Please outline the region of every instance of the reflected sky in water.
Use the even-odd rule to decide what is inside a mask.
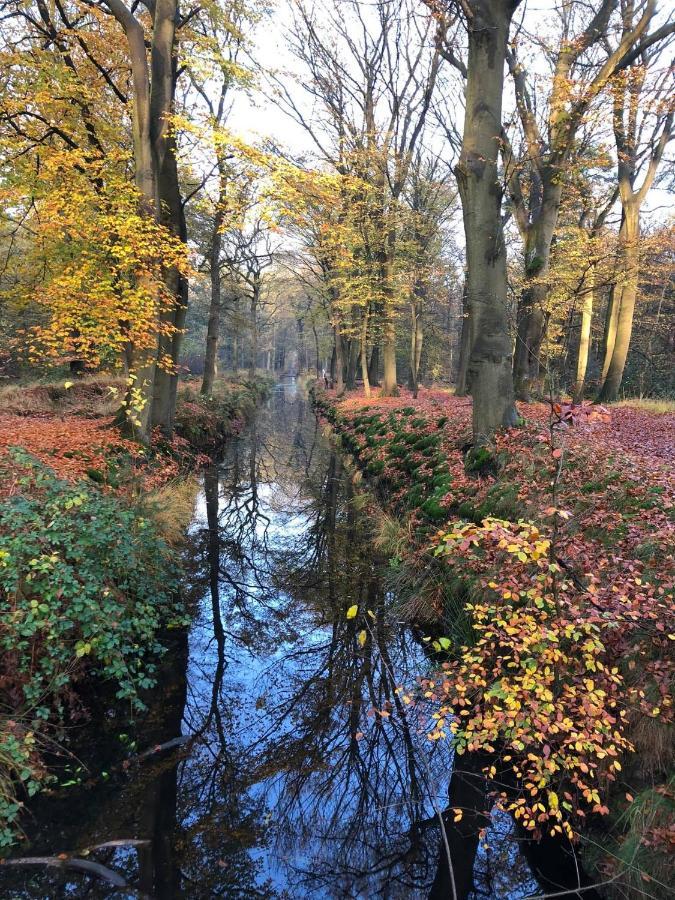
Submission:
[[[387,589],[387,564],[374,553],[365,516],[359,513],[352,484],[295,383],[281,384],[251,426],[230,445],[223,461],[206,472],[186,553],[188,600],[195,614],[188,636],[173,636],[146,718],[128,727],[112,709],[90,741],[86,762],[92,774],[91,786],[34,805],[36,820],[25,855],[56,854],[125,838],[148,841],[143,846],[97,850],[90,856],[126,880],[128,888],[115,888],[105,880],[38,867],[7,871],[2,897],[313,898],[421,898],[429,896],[442,848],[440,816],[446,808],[452,759],[447,744],[428,742],[420,709],[406,706],[395,688],[410,683],[428,667],[420,642],[396,618],[396,600]],[[535,888],[511,841],[488,834],[489,851],[478,851],[475,898],[523,898]],[[182,751],[158,755],[104,781],[95,776],[125,748],[119,732],[134,736],[139,751],[183,734],[191,739]],[[354,604],[373,613],[364,647],[357,638],[364,621],[346,619],[346,609]],[[495,826],[509,832],[508,821]]]

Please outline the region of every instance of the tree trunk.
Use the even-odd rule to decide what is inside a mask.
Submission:
[[[343,355],[343,344],[341,331],[339,322],[336,320],[334,327],[335,348],[335,366],[334,383],[338,396],[343,395],[345,388],[344,384],[343,371],[344,364]]]
[[[455,386],[455,395],[461,397],[467,396],[470,392],[470,387],[468,381],[468,370],[470,350],[471,317],[468,296],[468,283],[465,277],[462,300],[462,327],[461,331],[458,367]]]
[[[303,372],[308,368],[307,363],[307,356],[305,340],[304,320],[301,317],[297,319],[298,347],[298,366],[299,372]]]
[[[639,266],[639,245],[640,231],[639,206],[633,203],[625,207],[625,239],[622,249],[624,282],[622,287],[618,309],[613,311],[616,318],[616,327],[612,350],[606,374],[599,395],[600,401],[612,401],[617,399],[629,350],[638,288]]]
[[[365,396],[370,399],[371,393],[368,371],[368,365],[367,344],[368,332],[369,310],[366,308],[363,313],[360,337],[360,354],[361,370]]]
[[[456,173],[462,202],[467,254],[467,293],[471,314],[469,368],[473,398],[473,437],[476,447],[490,443],[496,429],[516,424],[517,415],[514,403],[512,364],[512,344],[508,326],[506,256],[501,213],[502,189],[497,166],[497,157],[500,140],[505,54],[511,18],[516,4],[495,0],[472,4],[475,15],[469,23],[469,46],[465,121],[462,150]]]
[[[218,202],[214,217],[210,251],[210,283],[211,287],[210,304],[207,330],[203,377],[201,389],[202,395],[211,396],[217,372],[217,358],[221,311],[221,284],[220,261],[222,238],[221,230],[224,218],[223,205],[225,198],[225,190],[222,172],[220,178],[220,188]]]
[[[374,344],[370,357],[368,372],[369,380],[370,385],[374,387],[379,386],[379,359],[380,355],[379,348],[379,344]]]
[[[541,349],[549,317],[547,302],[549,287],[548,282],[552,242],[558,220],[562,194],[562,182],[558,166],[544,166],[542,173],[542,200],[535,220],[529,228],[525,249],[525,282],[517,312],[517,335],[514,362],[514,377],[516,396],[527,401],[532,393],[540,394],[543,390],[543,378],[541,360]]]
[[[250,379],[255,379],[258,353],[258,322],[257,317],[260,288],[259,276],[255,276],[252,291],[250,303],[251,350],[251,356],[248,374]]]
[[[159,426],[168,438],[173,433],[178,382],[178,370],[188,302],[188,283],[184,273],[173,267],[166,271],[164,280],[169,293],[173,298],[173,305],[160,315],[170,332],[159,337],[153,404],[153,425]],[[187,226],[180,191],[175,141],[173,134],[166,136],[167,149],[160,172],[159,190],[163,224],[185,245],[187,245]]]
[[[214,223],[214,231],[212,239],[210,273],[211,290],[209,314],[207,328],[203,378],[201,388],[202,395],[211,396],[217,372],[217,354],[220,325],[221,297],[220,260],[221,238],[219,226]]]
[[[588,284],[583,300],[581,324],[578,353],[577,357],[576,378],[573,393],[573,399],[575,403],[579,403],[583,400],[584,388],[588,362],[594,301],[594,288],[595,272],[592,266],[588,276]]]
[[[315,345],[315,364],[316,378],[318,379],[321,374],[320,359],[319,342],[317,330],[315,324],[313,324],[312,327]]]
[[[382,397],[394,396],[398,393],[396,359],[396,347],[395,328],[392,320],[389,318],[390,314],[386,314],[387,318],[384,323],[382,344],[383,366]]]
[[[395,326],[393,254],[396,238],[394,230],[389,228],[382,254],[381,268],[382,288],[384,299],[382,311],[383,320],[382,333],[383,376],[381,396],[385,397],[398,395],[396,355],[396,330]]]
[[[409,386],[415,398],[417,398],[419,389],[419,369],[422,350],[423,336],[422,317],[421,304],[418,297],[411,302],[411,342],[410,355]],[[419,288],[421,294],[424,288]]]

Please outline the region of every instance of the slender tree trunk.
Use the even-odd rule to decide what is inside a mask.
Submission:
[[[455,395],[461,397],[467,396],[470,391],[470,387],[468,383],[468,371],[470,351],[470,343],[471,321],[468,294],[468,283],[465,277],[462,300],[462,322],[458,368],[455,389]]]
[[[343,343],[340,325],[337,319],[334,326],[335,352],[335,367],[334,382],[338,396],[342,395],[345,391],[343,372],[344,367],[343,350]]]
[[[298,367],[300,372],[304,372],[308,368],[307,363],[307,356],[305,340],[304,320],[298,317],[297,321],[298,343]]]
[[[588,284],[583,300],[581,325],[577,361],[575,385],[573,391],[573,399],[575,403],[580,403],[583,398],[589,353],[594,300],[594,290],[595,272],[592,266],[588,276]]]
[[[256,276],[253,283],[250,305],[251,348],[251,355],[248,375],[250,379],[255,379],[258,353],[258,320],[257,315],[260,289],[259,278]]]
[[[210,252],[210,280],[211,290],[209,314],[207,328],[203,378],[201,388],[202,395],[211,396],[217,372],[217,357],[221,310],[221,284],[220,259],[222,240],[221,230],[223,219],[220,203],[214,218]]]
[[[370,399],[371,393],[368,371],[368,363],[367,346],[368,332],[369,312],[368,308],[364,308],[361,325],[360,340],[360,354],[361,370],[365,396]]]
[[[321,376],[320,359],[319,342],[317,330],[315,323],[312,327],[315,345],[315,365],[316,377],[317,379]]]
[[[511,18],[516,5],[499,0],[483,0],[472,5],[474,15],[469,24],[469,46],[465,121],[462,150],[456,173],[462,202],[467,254],[467,287],[471,316],[469,372],[473,397],[473,438],[476,446],[490,443],[496,429],[516,424],[517,418],[514,402],[512,363],[512,345],[508,324],[506,258],[501,212],[502,190],[497,164],[498,149],[500,141],[505,54]]]
[[[419,389],[419,369],[422,350],[423,337],[422,316],[422,312],[419,293],[417,297],[411,301],[411,340],[410,357],[409,386],[415,398],[417,398]],[[418,289],[422,292],[423,288]]]
[[[360,342],[355,335],[348,342],[347,364],[346,379],[346,386],[347,390],[354,390],[356,385],[356,375],[360,354]]]
[[[385,397],[398,395],[396,353],[396,337],[394,301],[394,293],[393,250],[395,243],[395,235],[390,228],[382,255],[381,275],[384,300],[382,312],[383,317],[382,340],[383,375],[381,395]]]

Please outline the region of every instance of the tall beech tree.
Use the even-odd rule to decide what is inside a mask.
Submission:
[[[502,110],[505,62],[511,21],[520,0],[472,0],[461,5],[468,34],[468,54],[466,68],[466,104],[461,153],[455,172],[462,204],[466,249],[466,296],[470,314],[468,370],[473,398],[473,439],[476,446],[489,444],[496,429],[516,424],[512,369],[513,350],[508,321],[506,255],[502,217],[502,186],[498,168],[502,129]],[[447,14],[451,9],[432,2],[430,6],[443,25],[442,39],[447,39]],[[450,45],[445,51],[448,56],[456,56]]]
[[[126,38],[132,84],[133,138],[135,181],[142,199],[142,210],[145,215],[164,223],[181,242],[187,243],[187,231],[178,175],[175,132],[171,125],[174,112],[177,74],[176,28],[180,21],[178,0],[156,0],[150,6],[150,18],[143,14],[143,8],[128,7],[122,0],[101,0],[123,29]],[[159,314],[163,322],[156,352],[141,351],[130,342],[128,353],[129,366],[135,376],[126,404],[135,410],[139,439],[149,443],[152,426],[159,425],[167,435],[173,430],[180,348],[187,307],[188,280],[180,269],[170,265],[165,271],[165,280],[174,302],[168,307],[164,305]]]
[[[0,132],[5,173],[12,173],[2,181],[9,230],[29,238],[24,252],[7,260],[15,275],[14,299],[37,307],[38,324],[27,337],[34,340],[35,350],[56,361],[66,355],[88,365],[112,364],[124,349],[127,364],[134,362],[130,349],[152,362],[159,340],[173,331],[161,313],[175,302],[165,278],[166,270],[185,271],[184,256],[177,247],[181,242],[159,221],[152,182],[138,171],[136,187],[129,184],[128,162],[134,155],[126,110],[129,99],[129,60],[120,43],[118,26],[102,9],[66,4],[49,5],[36,0],[35,4],[7,3],[4,12],[12,27],[2,29],[3,83],[0,95]],[[150,418],[149,401],[144,401],[136,379],[129,390],[128,426],[148,430],[139,415]]]

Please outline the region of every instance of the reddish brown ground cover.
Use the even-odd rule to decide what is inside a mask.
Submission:
[[[672,598],[675,576],[675,483],[673,479],[675,416],[625,406],[608,409],[539,403],[519,405],[523,425],[498,434],[491,452],[471,451],[471,400],[430,389],[415,399],[405,390],[396,398],[317,392],[316,404],[368,475],[378,479],[385,505],[407,526],[407,551],[396,550],[414,570],[430,614],[445,629],[448,658],[425,694],[438,708],[431,739],[453,735],[459,752],[494,751],[513,767],[520,788],[503,802],[529,829],[560,828],[591,813],[611,815],[615,853],[639,819],[621,816],[636,795],[642,798],[639,845],[657,847],[660,860],[673,832],[658,798],[671,797],[675,620]],[[432,559],[446,567],[447,579],[437,579]]]

